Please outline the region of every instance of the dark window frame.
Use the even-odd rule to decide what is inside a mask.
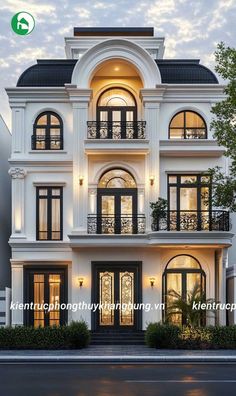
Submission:
[[[201,275],[201,292],[206,292],[206,274],[202,268],[202,267],[198,259],[197,259],[193,256],[189,254],[177,254],[170,259],[166,265],[165,269],[162,276],[162,300],[164,303],[165,307],[167,307],[167,274],[176,273],[181,274],[181,283],[182,295],[182,299],[185,299],[187,294],[187,283],[186,281],[188,272],[189,273],[196,273]],[[172,260],[180,256],[186,256],[190,257],[195,260],[198,264],[199,265],[199,269],[195,268],[176,268],[168,269],[168,266]],[[183,315],[182,318],[182,325],[186,325],[186,319]],[[166,310],[164,310],[163,313],[163,321],[165,321],[166,317]],[[203,315],[202,320],[202,324],[205,324],[205,315]]]
[[[207,139],[208,137],[207,125],[205,120],[204,119],[198,112],[186,109],[178,112],[172,117],[169,124],[168,133],[168,139],[173,139],[171,136],[171,130],[177,130],[182,129],[184,133],[184,137],[182,138],[183,140],[187,140],[189,138],[185,137],[188,135],[186,133],[187,129],[196,130],[203,130],[205,131],[205,135],[203,139]],[[195,114],[201,118],[205,126],[204,128],[195,127],[187,128],[186,123],[186,113],[191,113]],[[171,127],[171,124],[175,117],[183,113],[184,117],[184,123],[182,127]],[[182,140],[180,139],[178,139],[178,140]]]
[[[32,146],[32,150],[49,150],[54,151],[63,150],[64,146],[63,137],[63,123],[62,119],[56,112],[50,111],[46,111],[41,113],[40,113],[35,120],[33,127]],[[37,148],[37,132],[36,134],[37,129],[45,129],[45,138],[38,141],[41,141],[45,143],[45,148]],[[59,138],[60,146],[59,148],[52,148],[51,145],[51,140],[57,135],[51,135],[51,129],[58,129],[59,131],[59,135],[58,133]],[[43,125],[43,124],[38,125],[38,121],[42,116],[46,116],[47,118],[47,123]],[[59,122],[59,125],[57,125],[51,124],[50,120],[50,116],[53,116],[57,118]]]
[[[54,241],[63,240],[63,187],[61,186],[37,186],[36,189],[36,240],[41,241]],[[52,199],[59,199],[60,201],[60,231],[53,231],[52,228]],[[40,199],[44,199],[47,200],[47,231],[40,231],[39,228],[40,220],[39,215],[39,207]],[[60,233],[60,234],[58,239],[52,238],[52,232],[56,232]],[[58,195],[52,195],[52,190],[53,190],[56,189],[60,190],[60,194]],[[47,238],[45,239],[40,238],[40,233],[47,233]],[[40,195],[40,190],[47,190],[47,195]]]

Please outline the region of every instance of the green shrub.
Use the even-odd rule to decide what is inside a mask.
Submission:
[[[82,322],[73,322],[67,326],[55,326],[42,328],[42,327],[37,328],[20,326],[12,327],[0,328],[0,349],[67,349],[65,348],[77,349],[86,347],[90,341],[90,332],[85,322],[81,321]]]
[[[211,340],[212,346],[213,348],[228,349],[236,349],[236,325],[232,326],[217,326],[213,327],[213,325],[210,329],[211,333]]]
[[[164,325],[160,323],[150,323],[147,328],[145,335],[145,340],[146,344],[150,347],[161,349],[162,348],[175,348],[178,344],[179,339],[180,329],[179,327],[171,324],[166,324]]]
[[[150,323],[147,328],[145,338],[146,344],[150,347],[159,348],[190,349],[236,349],[236,325],[232,326],[213,326],[194,328],[189,326],[185,326],[181,328],[173,325],[156,323]]]

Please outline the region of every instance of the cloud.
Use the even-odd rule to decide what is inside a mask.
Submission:
[[[104,0],[46,0],[32,0],[28,1],[22,0],[3,0],[0,6],[1,11],[0,18],[0,68],[1,72],[0,89],[1,112],[9,124],[10,112],[4,87],[15,85],[19,76],[26,68],[35,63],[37,58],[65,58],[63,37],[73,36],[73,26],[154,26],[156,36],[165,36],[165,58],[200,58],[202,63],[214,70],[214,52],[219,41],[224,41],[229,45],[234,46],[236,33],[235,15],[236,11],[236,0]],[[11,29],[10,23],[13,15],[20,11],[30,12],[34,16],[36,23],[34,31],[29,36],[18,36]]]

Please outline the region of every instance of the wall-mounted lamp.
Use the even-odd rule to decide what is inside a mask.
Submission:
[[[84,278],[83,277],[79,277],[78,280],[80,288],[83,286]]]
[[[149,278],[150,284],[150,286],[153,288],[154,287],[156,278],[155,277],[151,277]]]
[[[150,177],[150,185],[153,186],[154,184],[155,177],[152,175]]]
[[[83,185],[84,177],[82,176],[79,177],[79,183],[81,187]]]

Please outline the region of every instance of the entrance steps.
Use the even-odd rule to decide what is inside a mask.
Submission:
[[[143,345],[145,344],[144,337],[145,332],[144,331],[132,332],[106,331],[103,331],[99,332],[91,332],[91,345]]]

